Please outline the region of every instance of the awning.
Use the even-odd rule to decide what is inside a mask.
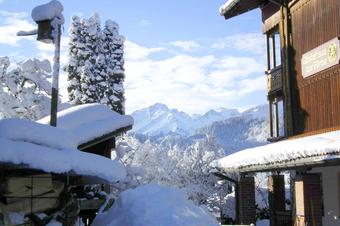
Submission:
[[[238,15],[257,8],[262,4],[268,1],[266,0],[228,0],[225,4],[220,7],[220,14],[226,18],[224,19],[228,19]]]
[[[336,130],[336,131],[300,138],[286,140],[240,151],[213,162],[211,166],[215,169],[223,173],[236,172],[256,172],[276,170],[285,170],[303,166],[309,166],[336,165],[340,165],[340,130]]]

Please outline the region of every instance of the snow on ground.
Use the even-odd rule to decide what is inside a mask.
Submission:
[[[31,15],[33,20],[37,22],[38,21],[50,20],[56,17],[62,18],[63,5],[58,1],[57,0],[53,0],[48,3],[41,5],[38,6],[33,9]]]
[[[117,161],[111,160],[101,156],[72,149],[57,149],[49,147],[18,140],[14,141],[0,136],[0,162],[4,163],[23,164],[31,168],[42,170],[46,172],[63,173],[73,172],[79,175],[84,175],[98,177],[111,182],[119,181],[125,178],[126,174],[126,171],[123,165]]]
[[[113,111],[108,107],[104,105],[100,104],[92,103],[94,104],[85,104],[72,107],[62,111],[58,112],[57,117],[57,128],[68,131],[73,133],[76,138],[78,145],[85,143],[94,139],[115,131],[121,128],[127,127],[133,125],[133,117],[126,115],[121,115]],[[45,124],[49,124],[50,118],[49,116],[37,121],[40,123]]]
[[[104,213],[98,214],[93,223],[92,226],[171,226],[217,226],[219,225],[215,219],[207,210],[202,207],[195,206],[192,202],[188,200],[184,192],[178,189],[161,186],[159,185],[149,184],[122,192],[119,197],[110,209]]]
[[[335,131],[301,138],[282,141],[258,147],[248,149],[232,154],[214,162],[210,165],[214,168],[223,169],[223,171],[228,172],[236,171],[241,168],[255,166],[273,164],[284,163],[297,160],[302,161],[306,158],[314,158],[309,161],[317,161],[335,158],[339,158],[340,150],[340,130]]]

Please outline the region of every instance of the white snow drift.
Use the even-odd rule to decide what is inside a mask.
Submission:
[[[184,193],[178,189],[165,187],[160,185],[148,184],[150,185],[141,186],[135,189],[130,189],[121,193],[118,199],[108,211],[97,215],[92,225],[95,226],[173,226],[217,226],[219,225],[213,217],[204,208],[196,206],[190,201],[189,201]]]

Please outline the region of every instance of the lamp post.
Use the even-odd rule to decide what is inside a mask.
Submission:
[[[59,81],[60,59],[60,52],[61,30],[61,25],[65,22],[62,14],[63,8],[62,4],[58,0],[53,0],[49,2],[49,3],[35,7],[32,11],[32,17],[34,21],[38,24],[38,29],[30,31],[21,31],[16,34],[19,36],[37,35],[37,40],[47,44],[53,43],[55,47],[54,51],[52,83],[51,102],[50,121],[50,125],[56,127],[57,123],[58,97]]]

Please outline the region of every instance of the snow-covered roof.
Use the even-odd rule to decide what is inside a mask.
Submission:
[[[218,226],[218,223],[206,208],[197,206],[191,201],[189,201],[187,196],[182,190],[153,184],[140,186],[134,189],[130,189],[121,193],[110,209],[106,212],[98,214],[91,225],[95,226],[175,226]]]
[[[85,104],[72,107],[62,111],[58,112],[57,117],[57,128],[72,133],[75,138],[77,145],[80,145],[101,137],[108,134],[124,128],[131,127],[133,124],[133,118],[128,115],[121,115],[113,111],[108,107],[101,104],[94,103],[92,104]],[[49,116],[37,121],[40,123],[45,124],[49,124],[50,118]]]
[[[57,0],[53,0],[48,3],[41,5],[38,6],[33,9],[31,15],[33,20],[37,22],[39,21],[50,20],[56,17],[62,18],[63,5],[58,1]]]
[[[340,158],[340,130],[311,136],[287,140],[266,145],[237,152],[216,161],[211,164],[212,167],[223,172],[240,172],[259,171],[269,169],[293,167],[299,165],[312,165],[321,163],[327,161],[335,160]]]
[[[83,175],[97,177],[105,180],[111,182],[119,181],[124,179],[126,175],[126,171],[124,167],[120,162],[113,160],[94,154],[84,152],[74,149],[65,148],[61,149],[49,147],[41,144],[34,143],[17,138],[13,139],[7,138],[0,136],[0,163],[9,163],[17,165],[22,165],[29,168],[41,170],[53,173],[73,173],[79,175]],[[57,133],[51,133],[48,135],[52,136]],[[62,143],[63,139],[58,141]]]
[[[220,6],[219,11],[222,16],[226,13],[228,9],[229,9],[234,5],[235,5],[237,1],[233,0],[228,0],[227,2]]]
[[[219,8],[220,14],[226,18],[224,19],[228,19],[241,14],[259,7],[262,4],[267,2],[263,0],[229,0]]]
[[[27,120],[15,118],[6,119],[0,120],[0,137],[9,139],[15,141],[22,141],[57,149],[76,149],[78,145],[76,137],[71,132],[62,130],[51,126],[42,124]]]

